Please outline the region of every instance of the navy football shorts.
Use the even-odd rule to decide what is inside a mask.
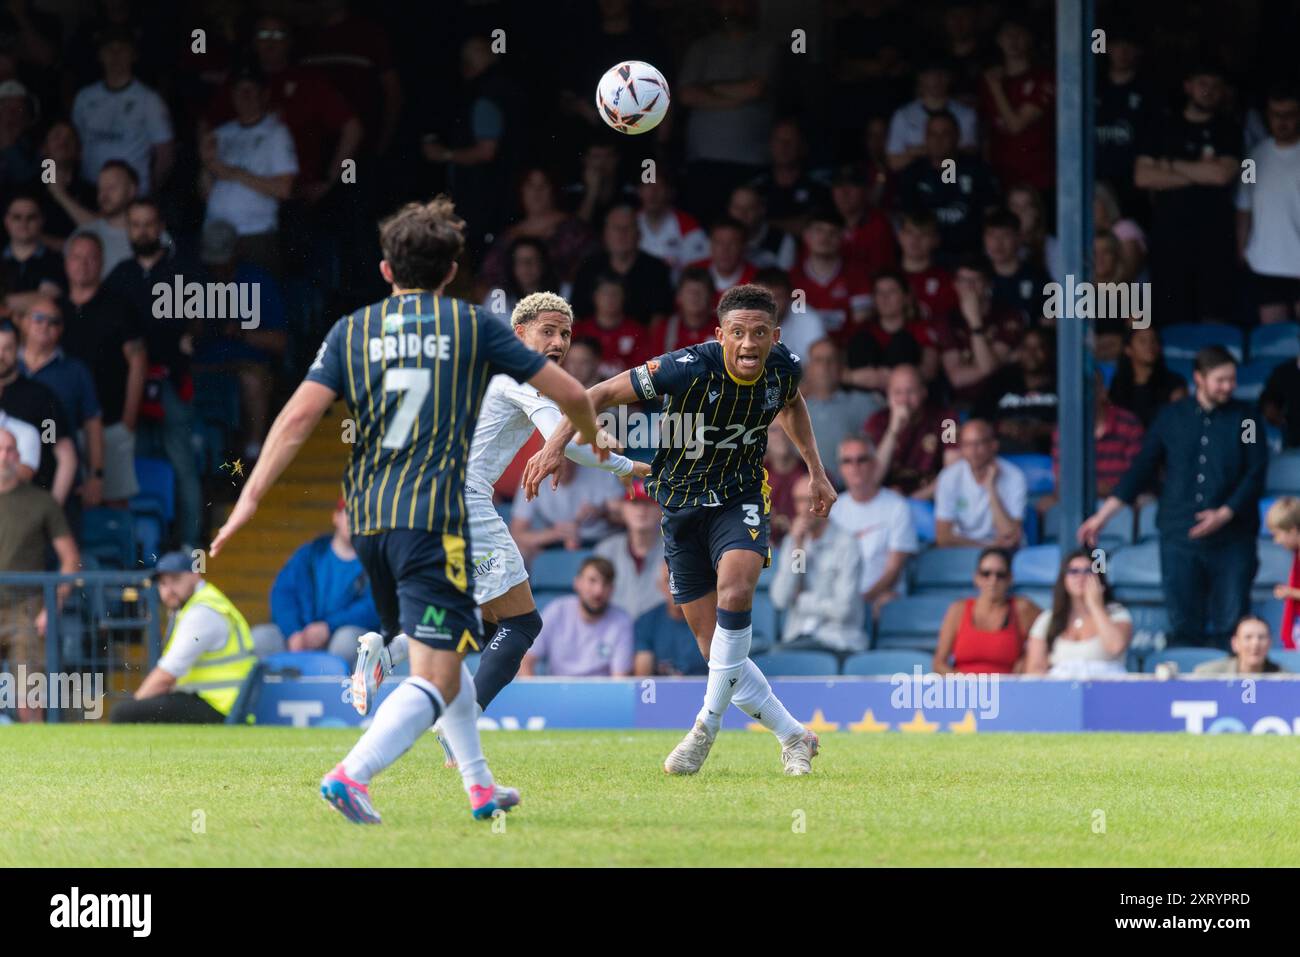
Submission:
[[[389,640],[400,631],[434,649],[465,653],[479,651],[482,645],[482,620],[468,576],[467,563],[467,543],[459,536],[406,529],[398,529],[353,537],[353,544],[368,577],[385,636]]]

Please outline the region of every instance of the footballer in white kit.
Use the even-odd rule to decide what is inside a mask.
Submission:
[[[542,628],[542,620],[528,584],[528,574],[521,554],[507,526],[493,504],[493,486],[537,428],[548,439],[565,416],[556,403],[533,388],[502,374],[491,379],[481,406],[466,466],[465,500],[469,523],[470,556],[476,601],[486,622],[496,627],[482,651],[475,679],[478,706],[483,710],[516,675],[523,658]],[[529,295],[517,304],[511,316],[512,329],[523,344],[559,364],[569,350],[573,317],[571,306],[559,295],[543,292]],[[401,634],[387,644],[362,642],[353,681],[353,703],[364,716],[383,677],[405,657],[408,639]],[[647,477],[650,467],[613,452],[602,462],[590,447],[569,443],[565,455],[578,464],[601,468],[621,477]]]

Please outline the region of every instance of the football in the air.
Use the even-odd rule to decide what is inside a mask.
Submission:
[[[650,64],[639,61],[625,61],[614,66],[604,74],[598,84],[596,94],[596,106],[601,119],[614,130],[627,134],[639,134],[654,129],[663,119],[668,108],[670,98],[668,85],[662,74]]]

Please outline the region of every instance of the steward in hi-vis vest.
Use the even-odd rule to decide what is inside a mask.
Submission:
[[[256,661],[250,629],[244,617],[223,593],[192,570],[189,552],[175,551],[161,557],[155,569],[161,602],[173,613],[162,656],[136,692],[133,700],[114,706],[110,717],[113,722],[200,723],[222,723],[229,716]]]

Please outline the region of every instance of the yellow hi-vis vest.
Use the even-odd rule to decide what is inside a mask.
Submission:
[[[183,633],[181,627],[185,616],[194,606],[205,606],[224,616],[228,622],[227,642],[220,649],[203,653],[188,672],[176,681],[176,690],[196,693],[223,715],[229,715],[245,679],[256,663],[250,629],[244,617],[223,593],[210,583],[205,583],[204,587],[197,589],[175,616],[165,654],[177,634]]]

